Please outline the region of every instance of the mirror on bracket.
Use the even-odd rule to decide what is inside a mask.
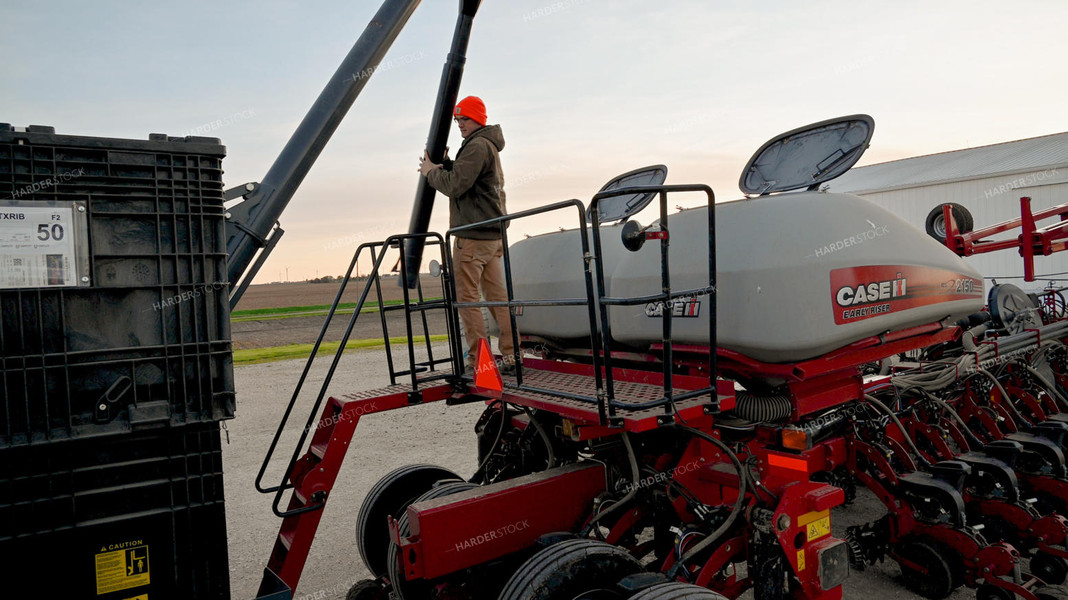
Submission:
[[[598,219],[602,224],[620,221],[626,219],[639,212],[644,208],[657,196],[656,192],[624,195],[606,198],[598,202]],[[667,167],[663,165],[655,165],[631,171],[618,176],[608,182],[597,193],[635,186],[658,186],[663,184],[667,176]],[[587,219],[592,221],[592,205],[587,210]]]
[[[646,238],[645,232],[647,228],[643,228],[637,221],[629,220],[623,225],[621,232],[622,245],[630,252],[636,252],[641,249],[645,242]]]

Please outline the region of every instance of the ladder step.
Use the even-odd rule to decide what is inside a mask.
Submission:
[[[312,444],[309,448],[309,454],[316,456],[321,462],[324,457],[328,443],[325,441],[318,444]]]
[[[278,539],[284,548],[288,551],[292,544],[293,540],[295,536],[295,531],[287,531],[279,534]]]

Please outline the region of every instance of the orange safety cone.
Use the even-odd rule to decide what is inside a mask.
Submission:
[[[474,380],[475,386],[484,389],[499,392],[503,392],[503,380],[498,368],[487,339],[481,338],[478,345],[476,356],[476,364]]]

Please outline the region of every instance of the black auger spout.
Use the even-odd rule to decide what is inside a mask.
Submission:
[[[450,51],[444,66],[426,147],[432,161],[439,164],[443,161],[453,110],[456,102],[466,60],[466,53],[475,14],[482,0],[461,0],[459,14]],[[432,188],[424,174],[420,176],[408,233],[413,234],[423,234],[428,231],[436,190]],[[410,240],[405,245],[405,258],[406,280],[402,278],[402,285],[406,284],[410,288],[416,288],[425,240],[419,238]]]
[[[232,200],[243,197],[243,201],[229,209],[227,225],[228,276],[231,286],[230,304],[233,308],[282,233],[277,224],[279,217],[340,123],[419,4],[421,0],[386,0],[380,8],[321,93],[261,182],[245,184],[227,191],[226,198]],[[252,266],[257,250],[264,249]]]

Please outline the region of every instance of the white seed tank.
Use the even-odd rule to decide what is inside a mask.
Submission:
[[[716,204],[717,320],[718,345],[764,362],[794,362],[815,358],[866,337],[948,319],[954,320],[981,310],[985,303],[981,275],[941,244],[883,208],[855,195],[802,191]],[[537,236],[515,243],[510,250],[515,299],[585,298],[580,232],[571,230]],[[660,241],[651,240],[635,253],[623,248],[619,226],[602,228],[603,265],[608,296],[635,297],[661,293]],[[708,287],[708,208],[695,208],[668,215],[669,259],[672,290]],[[586,307],[527,307],[516,317],[520,334],[536,336],[564,348],[589,347],[590,325]],[[614,306],[609,309],[611,336],[616,343],[642,351],[662,341],[662,305],[654,303],[637,306]],[[672,302],[673,342],[709,346],[708,297],[699,295]],[[751,180],[756,170],[771,171],[756,160],[763,156],[759,151],[746,170]],[[832,122],[848,134],[853,123]],[[781,161],[785,150],[773,146]]]
[[[803,192],[717,204],[718,345],[765,362],[792,362],[813,358],[866,337],[945,319],[956,319],[983,309],[984,297],[980,275],[939,243],[891,213],[855,195]],[[579,233],[573,230],[537,236],[515,243],[510,249],[516,299],[580,298],[585,296]],[[634,297],[660,293],[660,242],[653,240],[632,254],[622,246],[618,227],[604,229],[602,238],[607,294],[616,297]],[[669,215],[671,287],[676,290],[701,288],[708,285],[707,210],[701,207]],[[522,334],[542,337],[564,347],[588,347],[589,321],[585,307],[526,307],[516,321]],[[610,307],[610,325],[614,341],[641,350],[661,341],[660,305]],[[674,343],[708,345],[708,296],[677,300],[672,306]]]

